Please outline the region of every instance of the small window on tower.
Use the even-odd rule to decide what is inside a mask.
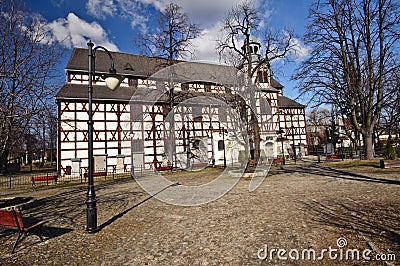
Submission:
[[[254,48],[254,53],[257,54],[258,54],[258,47],[256,45]]]
[[[189,84],[185,83],[182,83],[181,86],[182,91],[188,91],[189,89]]]

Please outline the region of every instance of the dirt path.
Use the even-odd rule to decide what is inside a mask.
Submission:
[[[39,205],[29,211],[31,215],[49,220],[45,232],[49,239],[42,243],[37,242],[38,238],[31,236],[23,240],[14,255],[7,254],[16,236],[0,228],[0,265],[41,265],[45,264],[62,265],[265,265],[387,265],[380,261],[368,261],[361,256],[364,250],[371,249],[366,239],[386,255],[395,254],[397,261],[390,261],[391,265],[397,265],[400,260],[400,172],[377,170],[373,172],[342,170],[315,164],[305,163],[294,166],[286,166],[284,170],[274,168],[259,188],[252,192],[248,191],[250,180],[241,179],[235,187],[222,197],[209,203],[191,207],[176,206],[164,203],[144,192],[133,179],[109,183],[101,183],[96,186],[98,201],[98,222],[101,229],[97,234],[86,234],[85,229],[85,186],[81,185],[13,192],[3,192],[8,196],[23,195],[37,197]],[[204,172],[182,173],[167,176],[171,181],[186,185],[191,185],[208,182],[220,174],[219,170],[208,170]],[[345,254],[349,250],[359,250],[359,260]],[[372,251],[367,257],[375,259],[376,251]],[[312,250],[316,252],[314,262]],[[322,253],[323,260],[318,260]],[[279,257],[277,249],[281,249]]]

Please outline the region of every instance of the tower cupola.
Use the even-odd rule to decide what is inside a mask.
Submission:
[[[247,47],[245,43],[241,48],[246,55],[251,55],[251,62],[254,63],[258,63],[261,57],[260,52],[260,43],[254,36],[250,35],[249,40],[249,51],[247,51]]]

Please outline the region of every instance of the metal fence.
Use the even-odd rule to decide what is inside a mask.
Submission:
[[[41,186],[60,185],[68,183],[83,183],[87,182],[87,173],[82,169],[81,171],[75,172],[72,171],[69,175],[60,175],[55,171],[50,171],[38,173],[22,173],[2,175],[0,177],[0,188],[13,188],[30,187]],[[96,169],[93,175],[95,180],[100,181],[105,181],[110,180],[127,178],[131,177],[130,169],[114,169],[110,171]],[[144,174],[143,171],[135,171],[135,176],[141,176]]]

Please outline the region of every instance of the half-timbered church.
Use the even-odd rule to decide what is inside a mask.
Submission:
[[[259,138],[259,163],[267,163],[276,158],[291,158],[307,154],[307,144],[305,124],[305,106],[283,96],[283,86],[269,74],[269,69],[261,67],[255,77],[249,81],[241,78],[246,70],[224,65],[177,61],[171,66],[165,59],[117,52],[111,52],[118,73],[124,77],[120,87],[113,91],[107,88],[101,75],[107,72],[110,65],[109,58],[103,51],[97,51],[96,55],[93,91],[93,128],[94,138],[93,149],[95,171],[115,172],[120,171],[130,171],[134,174],[139,171],[171,169],[175,168],[190,169],[200,167],[220,165],[241,167],[254,157],[254,139]],[[66,82],[56,95],[58,110],[58,169],[61,176],[87,172],[88,161],[88,49],[74,48],[66,67]],[[254,41],[249,44],[256,63],[259,56],[259,43]],[[252,111],[257,119],[258,127],[256,132],[251,125],[249,115]]]

